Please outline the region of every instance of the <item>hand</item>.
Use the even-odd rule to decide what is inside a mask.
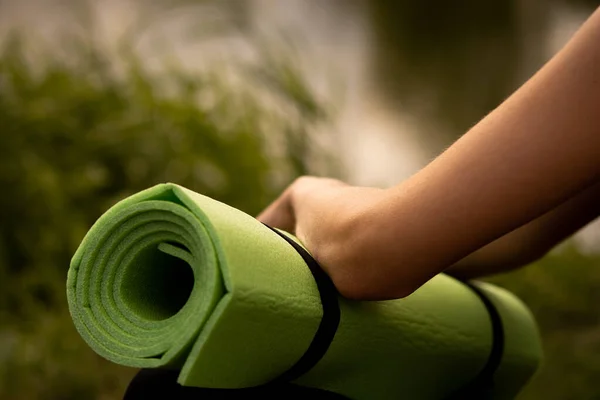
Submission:
[[[311,221],[304,218],[300,219],[298,217],[299,211],[306,211],[307,208],[313,207],[311,214],[314,216],[319,211],[313,208],[318,206],[314,200],[332,193],[332,189],[344,187],[348,187],[348,185],[335,179],[304,176],[297,179],[272,203],[263,211],[258,215],[257,219],[263,223],[272,227],[281,229],[290,233],[295,234],[304,244],[306,237],[306,231]]]
[[[363,285],[365,281],[361,277],[364,264],[357,254],[365,242],[362,233],[366,231],[365,217],[373,210],[373,206],[381,197],[382,189],[358,187],[349,185],[338,180],[305,176],[297,179],[270,205],[257,217],[258,220],[272,227],[281,229],[293,234],[298,238],[331,278],[341,294],[348,298],[365,298]],[[377,294],[369,296],[377,297]]]

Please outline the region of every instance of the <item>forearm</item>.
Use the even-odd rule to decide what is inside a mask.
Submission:
[[[340,197],[336,207],[332,206],[324,218],[338,218],[340,228],[326,239],[326,223],[306,237],[314,236],[314,246],[326,269],[353,283],[358,298],[392,298],[406,295],[435,275],[480,247],[547,212],[595,183],[599,179],[600,140],[598,108],[600,101],[600,15],[597,11],[566,48],[517,92],[429,165],[407,181],[368,200],[351,200]]]
[[[462,279],[470,279],[478,277],[507,271],[527,265],[540,259],[552,249],[600,215],[600,183],[597,183],[549,212],[525,225],[514,230],[462,259],[445,272]]]

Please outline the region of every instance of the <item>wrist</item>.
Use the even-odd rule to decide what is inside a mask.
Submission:
[[[385,191],[381,189],[357,187],[331,182],[321,182],[319,186],[312,181],[291,191],[297,221],[296,234],[333,281],[340,293],[345,297],[354,299],[369,296],[377,296],[377,289],[375,282],[364,282],[368,272],[365,268],[377,268],[376,256],[370,266],[364,263],[365,258],[369,259],[373,241],[377,241],[377,237],[372,237],[373,225],[379,219],[374,217],[379,211]]]

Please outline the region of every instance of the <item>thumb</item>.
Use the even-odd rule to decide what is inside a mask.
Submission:
[[[281,229],[293,234],[295,230],[295,216],[293,210],[290,193],[287,189],[281,196],[272,203],[256,217],[261,222],[271,227]]]

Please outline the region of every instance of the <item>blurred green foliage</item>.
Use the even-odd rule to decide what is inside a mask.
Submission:
[[[478,2],[459,0],[450,2],[439,0],[420,1],[402,0],[397,1],[372,0],[365,2],[374,37],[373,73],[377,78],[373,81],[385,99],[397,109],[402,110],[419,119],[427,133],[419,138],[432,150],[432,156],[449,145],[505,99],[548,60],[548,38],[565,34],[557,31],[558,15],[566,10],[589,15],[599,4],[597,0],[490,0]]]
[[[368,10],[378,42],[374,59],[374,71],[385,78],[377,80],[386,99],[400,109],[406,110],[433,125],[431,133],[422,139],[432,148],[437,149],[441,143],[448,145],[482,117],[494,108],[512,91],[517,88],[522,59],[521,49],[525,34],[519,22],[522,18],[518,1],[494,0],[475,2],[460,0],[451,2],[437,1],[426,2],[373,0],[368,2]],[[535,27],[541,18],[529,18],[528,27]]]
[[[21,37],[15,34],[0,51],[0,187],[3,191],[0,201],[0,399],[90,399],[119,398],[133,371],[106,362],[86,347],[75,330],[66,309],[65,280],[70,258],[88,228],[106,209],[121,198],[160,182],[173,181],[255,215],[296,176],[309,172],[306,161],[315,150],[311,144],[311,127],[327,120],[326,107],[313,97],[302,75],[283,57],[263,57],[261,64],[236,69],[247,85],[234,84],[226,65],[215,65],[199,73],[187,72],[172,62],[152,72],[132,49],[122,45],[114,54],[82,38],[72,37],[59,48],[34,49]]]
[[[5,191],[0,198],[0,399],[119,399],[134,370],[109,363],[90,350],[75,331],[66,307],[64,287],[69,260],[87,229],[101,213],[121,198],[159,182],[174,181],[256,215],[294,176],[310,172],[311,157],[320,153],[311,128],[328,120],[328,107],[317,99],[292,59],[263,50],[258,65],[239,71],[247,85],[231,84],[226,66],[218,65],[195,73],[167,63],[162,70],[152,70],[126,45],[113,54],[82,38],[62,43],[65,48],[35,52],[22,38],[15,36],[0,49],[0,187]],[[510,47],[493,45],[498,38],[512,43],[516,39],[511,11],[514,3],[494,2],[473,7],[507,25],[509,30],[473,17],[460,22],[467,30],[445,38],[449,43],[437,43],[448,27],[445,13],[437,13],[439,31],[422,36],[432,19],[415,8],[417,3],[391,4],[392,13],[379,2],[371,4],[381,35],[395,35],[381,46],[375,68],[384,75],[381,84],[390,86],[389,75],[396,75],[398,91],[419,90],[424,86],[436,89],[439,109],[453,121],[450,131],[459,131],[499,101],[513,81],[514,67],[503,69],[484,93],[464,91],[464,86],[479,86],[459,56],[478,49],[483,39],[492,63],[516,57]],[[583,255],[570,246],[525,269],[490,279],[516,293],[531,309],[539,323],[546,355],[543,367],[519,399],[593,399],[599,396],[600,304],[600,257]],[[404,15],[412,24],[397,24],[397,15]],[[454,57],[459,60],[453,67],[442,61]],[[421,42],[407,42],[417,36]]]
[[[529,400],[550,399],[554,400],[575,399],[588,400],[600,398],[600,360],[598,356],[600,349],[600,293],[597,289],[600,285],[600,256],[583,254],[572,244],[568,244],[559,250],[550,254],[540,261],[522,269],[490,279],[491,282],[509,289],[528,305],[537,320],[543,341],[544,357],[542,367],[531,382],[521,394],[518,400]]]

